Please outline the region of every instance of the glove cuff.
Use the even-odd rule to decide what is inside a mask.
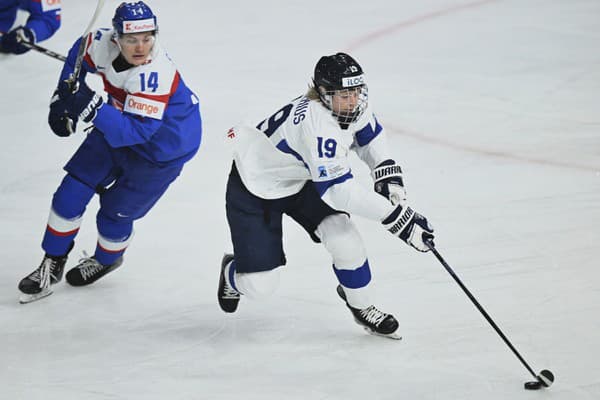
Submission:
[[[376,182],[392,177],[397,177],[402,183],[402,170],[400,166],[396,164],[393,160],[386,160],[373,169],[371,173],[372,179]]]
[[[411,221],[415,214],[414,210],[407,205],[403,207],[399,205],[387,218],[382,221],[382,223],[389,232],[397,236],[399,236],[408,225],[410,221]]]

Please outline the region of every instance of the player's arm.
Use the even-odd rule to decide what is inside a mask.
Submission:
[[[82,67],[78,81],[83,82],[87,73],[96,73],[96,67],[92,59],[92,54],[94,50],[94,44],[99,41],[104,31],[98,30],[100,31],[92,32],[85,38],[86,42],[86,46],[85,55],[82,62]],[[76,61],[80,45],[83,38],[78,38],[72,46],[67,55],[67,57],[63,67],[59,78],[59,82],[67,80],[74,71]]]
[[[391,156],[384,129],[372,113],[365,117],[366,120],[363,125],[355,134],[355,140],[353,147],[360,159],[364,161],[369,167],[374,181],[374,190],[394,204],[406,203],[407,197],[401,168]]]
[[[367,190],[357,183],[352,174],[348,157],[345,149],[340,148],[335,137],[311,135],[307,133],[297,147],[310,172],[312,181],[323,200],[333,208],[355,215],[359,215],[374,220],[381,221],[393,210],[393,206],[383,198],[375,193]]]
[[[60,1],[42,0],[36,1],[29,1],[28,4],[29,17],[25,26],[26,29],[30,29],[34,34],[35,39],[34,42],[39,42],[49,38],[60,28],[61,22],[61,5]]]
[[[120,110],[109,104],[105,104],[102,98],[96,92],[89,88],[85,82],[80,83],[77,92],[71,93],[68,85],[65,81],[61,81],[56,92],[62,107],[70,118],[75,121],[81,120],[86,123],[93,123],[103,134],[110,146],[115,148],[145,143],[149,141],[162,124],[162,113],[149,116],[141,116],[135,113]],[[49,117],[50,125],[55,133],[60,136],[67,136],[75,130],[71,129],[66,132],[60,132],[63,122],[59,120],[56,124],[58,128],[53,127],[52,121]],[[54,104],[51,103],[51,117]],[[58,112],[57,119],[62,115]]]
[[[0,52],[4,53],[23,54],[31,49],[21,42],[35,43],[46,39],[52,35],[60,26],[60,1],[42,0],[35,1],[31,0],[24,3],[30,13],[26,24],[17,27],[8,32],[1,32],[4,34],[0,38]],[[19,2],[14,1],[11,5],[4,9],[0,9],[0,30],[3,31],[9,28],[14,22],[16,15],[16,10]]]
[[[69,51],[65,62],[61,71],[57,87],[51,98],[48,118],[48,122],[51,129],[57,136],[65,137],[69,136],[75,132],[78,119],[78,114],[71,112],[69,109],[73,101],[72,94],[70,89],[66,82],[73,73],[80,45],[82,38],[78,38]],[[93,45],[102,37],[102,30],[94,33],[90,33],[86,38],[86,51],[78,81],[78,87],[84,87],[84,91],[88,89],[85,83],[85,78],[88,72],[96,73],[96,68],[92,60]]]
[[[416,249],[424,252],[430,250],[425,241],[433,239],[433,229],[425,217],[417,213],[404,202],[398,205],[392,205],[389,201],[372,191],[366,190],[353,178],[346,155],[337,153],[337,144],[334,138],[316,137],[316,145],[317,151],[305,153],[312,179],[318,192],[326,203],[336,210],[344,211],[352,215],[359,215],[382,223],[387,230]]]
[[[96,127],[100,130],[111,147],[122,147],[145,143],[150,141],[155,132],[162,126],[162,114],[158,116],[144,117],[125,111],[121,111],[109,104],[106,104],[99,108],[95,117],[85,122],[93,122]]]

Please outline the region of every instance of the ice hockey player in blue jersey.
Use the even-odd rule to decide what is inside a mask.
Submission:
[[[0,47],[0,52],[4,53],[21,54],[26,52],[30,49],[21,43],[28,42],[34,44],[45,40],[52,36],[59,28],[61,24],[61,0],[0,0]],[[13,27],[17,17],[18,10],[23,10],[30,13],[26,23],[17,27]]]
[[[235,313],[242,294],[249,298],[267,296],[278,286],[280,267],[286,263],[282,242],[282,215],[286,214],[303,227],[314,241],[323,243],[332,258],[334,272],[339,282],[337,293],[345,302],[357,323],[373,334],[399,339],[397,320],[390,314],[381,311],[374,306],[369,296],[370,266],[363,241],[350,216],[358,215],[381,223],[390,232],[419,251],[428,252],[427,240],[433,240],[433,230],[426,219],[408,205],[401,170],[390,154],[383,128],[375,117],[368,101],[367,87],[361,66],[345,52],[322,57],[316,64],[312,86],[306,95],[298,97],[255,126],[236,126],[228,132],[234,159],[226,190],[226,209],[234,253],[225,255],[222,261],[217,296],[222,311]],[[349,159],[351,149],[370,167],[374,181],[374,190],[366,190],[353,176]]]
[[[159,43],[157,17],[143,1],[119,4],[112,21],[113,29],[100,29],[77,41],[70,51],[50,104],[49,124],[54,133],[60,136],[68,136],[75,132],[77,123],[93,123],[92,129],[65,167],[66,175],[54,194],[42,246],[45,254],[39,267],[20,282],[21,303],[36,300],[51,293],[50,285],[58,283],[61,279],[68,255],[73,247],[86,207],[94,194],[99,194],[100,208],[96,217],[98,237],[95,253],[90,257],[84,257],[66,275],[66,281],[73,286],[88,285],[120,266],[126,249],[132,239],[134,221],[143,217],[154,205],[180,173],[184,164],[196,154],[201,140],[201,121],[198,98],[185,84],[175,66]],[[85,41],[86,49],[82,71],[74,94],[65,80],[72,74],[81,39]],[[95,73],[101,77],[108,97],[107,101],[88,87],[85,80],[86,73]]]

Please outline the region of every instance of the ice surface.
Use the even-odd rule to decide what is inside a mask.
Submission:
[[[3,143],[0,184],[0,399],[287,399],[334,400],[539,399],[590,400],[600,398],[600,275],[598,263],[600,212],[600,2],[587,0],[470,1],[430,0],[200,2],[202,1],[150,1],[159,18],[160,39],[201,101],[205,132],[201,151],[151,213],[136,224],[136,236],[121,270],[84,289],[58,285],[53,296],[29,305],[18,305],[17,282],[39,264],[41,240],[52,194],[63,175],[61,167],[82,140],[83,134],[64,139],[53,136],[46,124],[47,107],[61,67],[59,62],[32,51],[19,57],[0,55],[0,130]],[[318,57],[342,50],[353,53],[366,70],[372,102],[402,165],[412,206],[430,219],[436,228],[438,249],[536,372],[547,367],[556,374],[556,384],[544,393],[523,391],[522,384],[531,377],[433,256],[410,249],[373,222],[358,220],[371,260],[376,305],[400,319],[402,342],[367,335],[356,325],[335,292],[336,281],[326,252],[289,221],[285,223],[288,264],[276,295],[258,303],[243,299],[237,314],[223,315],[215,299],[220,258],[230,245],[224,210],[224,187],[230,161],[225,138],[226,129],[244,119],[258,121],[305,91]],[[94,1],[63,0],[63,28],[43,45],[64,54],[91,17]],[[96,200],[90,206],[68,267],[74,264],[82,250],[94,250]],[[118,1],[111,0],[102,14],[100,26],[107,26]],[[357,178],[370,185],[365,168],[356,167]]]

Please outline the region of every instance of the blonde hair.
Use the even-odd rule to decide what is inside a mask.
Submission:
[[[309,88],[307,92],[306,93],[306,97],[310,99],[311,100],[321,101],[318,93],[316,88],[313,86],[309,86]]]

